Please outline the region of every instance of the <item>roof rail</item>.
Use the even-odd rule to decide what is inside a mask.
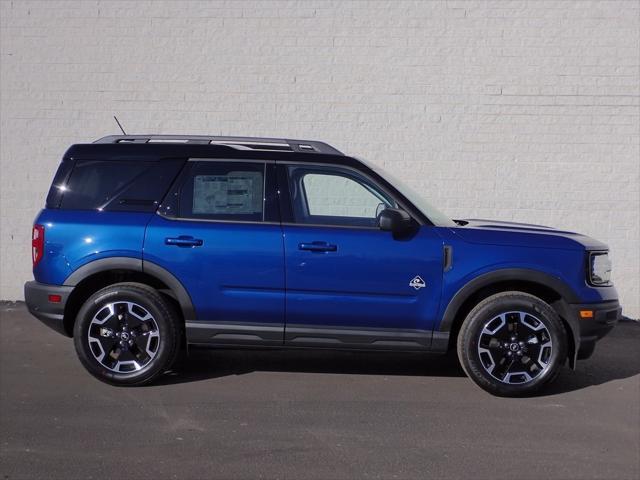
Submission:
[[[135,143],[171,143],[223,145],[242,150],[279,151],[318,153],[341,155],[345,155],[335,148],[323,142],[316,141],[285,139],[252,137],[210,136],[194,135],[111,135],[100,138],[92,143],[130,144]]]

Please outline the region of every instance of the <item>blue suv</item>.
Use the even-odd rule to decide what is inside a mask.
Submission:
[[[403,183],[360,159],[347,156],[325,143],[314,141],[235,137],[123,135],[71,146],[65,154],[33,228],[32,245],[34,281],[25,283],[25,299],[31,313],[49,326],[73,339],[80,361],[96,378],[117,385],[143,385],[169,370],[180,352],[196,346],[349,349],[357,350],[445,352],[456,351],[464,370],[479,386],[496,395],[512,396],[529,394],[551,381],[567,361],[571,367],[594,351],[595,342],[611,329],[622,313],[611,279],[607,245],[580,234],[535,225],[481,220],[451,220]]]

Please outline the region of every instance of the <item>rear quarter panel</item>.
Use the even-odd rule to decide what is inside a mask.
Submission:
[[[61,285],[70,274],[85,264],[103,258],[119,256],[141,259],[146,226],[152,214],[148,213],[139,213],[92,211],[45,209],[36,217],[35,223],[45,225],[44,257],[34,269],[34,279],[41,283]]]

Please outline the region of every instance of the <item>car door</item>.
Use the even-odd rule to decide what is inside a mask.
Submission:
[[[282,345],[284,325],[284,277],[282,233],[277,211],[274,170],[274,162],[192,159],[147,227],[144,249],[143,269],[153,263],[173,274],[185,287],[194,305],[196,318],[186,319],[186,332],[190,343],[259,344]]]
[[[411,234],[400,238],[377,227],[377,216],[383,208],[401,207],[391,195],[360,171],[341,166],[304,164],[279,164],[279,181],[288,187],[282,197],[282,203],[286,274],[286,319],[285,344],[292,345],[338,346],[377,348],[429,349],[439,304],[442,284],[443,243],[434,228],[417,224]]]

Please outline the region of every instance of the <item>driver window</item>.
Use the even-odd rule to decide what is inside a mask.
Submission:
[[[338,168],[328,167],[290,167],[289,171],[295,222],[300,223],[326,225],[371,227],[377,227],[377,217],[381,210],[396,205],[389,197],[355,172]]]

